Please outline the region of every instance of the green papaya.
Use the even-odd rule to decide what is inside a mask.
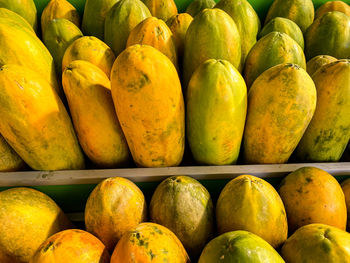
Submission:
[[[209,9],[214,7],[216,3],[214,0],[193,0],[187,7],[186,9],[186,13],[190,14],[193,18],[203,10],[207,8],[209,8]]]
[[[337,59],[331,56],[325,55],[321,55],[317,56],[308,61],[306,65],[307,73],[312,77],[313,74],[320,68],[324,65],[332,62],[337,61]]]

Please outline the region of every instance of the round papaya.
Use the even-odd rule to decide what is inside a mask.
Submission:
[[[26,21],[23,17],[16,13],[6,8],[0,8],[0,20],[7,19],[11,20],[11,22],[16,24],[20,27],[27,29],[35,34],[36,34],[34,30],[27,20]]]
[[[329,12],[320,17],[315,20],[305,33],[305,55],[308,61],[309,60],[318,55],[329,55],[334,57],[338,59],[350,59],[350,17],[341,12],[333,11],[334,12]]]
[[[153,47],[146,45],[133,45],[126,49],[119,55],[114,64],[111,75],[111,81],[112,95],[118,117],[133,158],[137,165],[147,167],[176,166],[181,162],[184,150],[185,122],[184,102],[179,78],[175,67],[168,57]]]
[[[347,212],[344,194],[339,184],[335,178],[324,170],[314,167],[304,167],[296,170],[285,177],[282,181],[278,190],[286,209],[290,233],[305,225],[315,223],[320,223],[330,225],[345,230],[347,217]]]
[[[186,13],[190,14],[193,18],[203,10],[206,9],[210,9],[214,7],[216,3],[214,0],[194,0],[187,6],[186,11]]]
[[[240,150],[247,110],[247,89],[243,78],[230,62],[222,60],[209,59],[199,66],[193,74],[187,88],[186,105],[187,138],[194,158],[198,162],[203,164],[218,165],[226,165],[236,163]]]
[[[214,235],[214,215],[213,204],[209,193],[204,186],[200,184],[197,180],[187,176],[174,176],[166,179],[159,184],[153,195],[150,204],[150,217],[151,221],[162,225],[170,229],[177,236],[184,246],[186,250],[192,258],[197,258],[205,245]]]
[[[161,263],[165,262],[170,263],[190,263],[190,260],[183,246],[174,233],[167,228],[161,225],[153,223],[141,223],[136,227],[124,234],[114,249],[110,263],[130,263],[134,262],[153,263]]]
[[[274,248],[263,239],[256,235],[247,231],[233,231],[222,234],[209,242],[205,247],[199,259],[198,263],[238,263],[242,262],[247,263],[268,263],[272,262],[277,263],[284,263],[284,261]]]
[[[10,146],[3,137],[3,136],[0,135],[0,172],[6,172],[15,171],[19,170],[25,166],[24,162],[20,157]]]
[[[220,9],[215,8],[213,9],[206,9],[196,16],[190,25],[186,33],[183,64],[183,78],[185,90],[193,73],[199,65],[209,59],[223,59],[229,61],[232,65],[238,69],[241,69],[241,41],[239,32],[235,23],[231,17],[227,13]]]
[[[175,0],[142,0],[148,8],[153,16],[163,20],[164,21],[166,21],[171,17],[177,14],[178,12],[177,7],[174,1]]]
[[[268,163],[272,164],[287,162],[290,156],[298,144],[313,116],[316,106],[316,89],[312,79],[300,66],[286,63],[278,65],[271,68],[262,73],[254,82],[248,94],[248,103],[247,118],[243,140],[243,152],[246,163]]]
[[[227,183],[219,195],[216,207],[216,218],[218,230],[220,234],[231,231],[240,230],[245,230],[257,235],[269,243],[272,247],[277,248],[287,239],[288,227],[285,209],[283,203],[276,190],[266,181],[257,177],[249,175],[241,175]]]
[[[248,89],[253,83],[256,79],[261,74],[268,69],[276,65],[286,63],[291,63],[299,65],[301,68],[306,69],[306,63],[304,54],[302,49],[299,44],[288,35],[284,33],[278,32],[271,32],[265,36],[260,39],[253,47],[247,57],[245,64],[244,73],[244,77],[246,81]]]
[[[281,250],[281,255],[287,263],[294,263],[305,262],[316,263],[325,262],[329,263],[350,262],[350,234],[337,228],[323,224],[310,224],[300,228],[286,241]]]
[[[64,262],[71,262],[73,258],[74,263],[110,263],[110,257],[108,252],[102,242],[97,238],[91,234],[85,231],[77,229],[69,229],[56,233],[46,240],[38,249],[29,263],[41,263]]]
[[[350,16],[350,6],[346,3],[343,1],[329,1],[325,3],[317,9],[315,15],[315,19],[316,19],[329,12],[336,11],[342,12],[347,15]]]
[[[0,259],[6,258],[9,260],[1,263],[29,262],[36,251],[43,242],[52,235],[65,229],[73,227],[71,223],[63,212],[51,198],[45,194],[36,190],[29,188],[20,187],[10,189],[0,192]]]
[[[104,42],[110,46],[116,56],[118,56],[126,47],[127,40],[130,33],[138,24],[147,18],[152,16],[146,5],[140,0],[121,0],[114,5],[107,14],[106,16],[104,28]]]
[[[325,55],[320,55],[313,58],[307,62],[306,67],[307,73],[312,77],[315,72],[324,65],[332,62],[337,61],[337,59],[331,56]]]
[[[341,184],[341,185],[345,198],[347,210],[347,231],[349,231],[350,227],[350,179],[345,179]]]
[[[85,207],[85,220],[86,230],[99,238],[104,243],[108,250],[112,252],[115,246],[121,237],[140,223],[146,220],[147,212],[146,202],[143,194],[139,188],[134,183],[127,179],[120,177],[116,177],[112,178],[108,178],[99,183],[90,194]]]

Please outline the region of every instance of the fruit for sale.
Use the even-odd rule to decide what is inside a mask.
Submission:
[[[50,52],[54,60],[56,72],[60,78],[62,74],[62,62],[64,54],[69,45],[73,43],[77,39],[83,36],[79,28],[74,24],[66,19],[59,18],[61,19],[54,19],[50,21],[43,36],[43,41],[45,45]]]
[[[170,229],[180,240],[191,257],[197,258],[205,245],[214,235],[214,215],[213,204],[209,193],[204,186],[200,184],[197,180],[187,176],[173,176],[162,181],[153,194],[150,204],[150,217],[151,221],[162,225]]]
[[[81,146],[85,153],[93,163],[100,167],[106,168],[117,167],[124,164],[128,161],[130,155],[127,144],[116,114],[111,94],[110,81],[102,70],[89,62],[81,60],[76,60],[68,65],[62,76],[62,82],[64,90],[68,103],[74,126]]]
[[[220,0],[218,4],[214,7],[224,10],[228,14],[229,14],[234,21],[240,34],[242,51],[241,56],[242,61],[241,64],[243,68],[247,56],[249,52],[256,42],[258,33],[260,31],[261,25],[259,18],[257,14],[253,8],[247,0]]]
[[[41,23],[42,35],[45,35],[46,28],[49,24],[51,20],[56,19],[62,18],[68,20],[74,24],[79,28],[80,26],[80,18],[78,13],[74,6],[71,4],[66,0],[51,0],[44,9],[41,16]]]
[[[277,263],[284,263],[284,261],[274,248],[264,240],[255,234],[245,231],[233,231],[222,234],[209,242],[204,249],[199,259],[198,263],[238,263],[242,262],[247,263],[268,263],[272,262]]]
[[[186,107],[187,137],[194,159],[198,162],[203,164],[218,165],[226,165],[236,163],[240,150],[247,110],[247,89],[243,78],[238,71],[232,64],[225,60],[220,60],[210,59],[199,66],[193,74],[188,86],[186,100]]]
[[[145,167],[176,166],[181,162],[184,150],[185,123],[184,104],[180,81],[176,69],[171,61],[162,53],[153,47],[146,45],[133,45],[128,48],[119,55],[114,64],[111,75],[111,81],[112,95],[118,117],[133,158],[137,165]]]
[[[261,38],[271,32],[275,31],[287,34],[288,35],[299,44],[302,49],[304,49],[304,39],[303,34],[299,27],[296,23],[289,19],[280,17],[276,17],[276,18],[271,19],[263,28],[259,34],[259,38]]]
[[[103,42],[97,38],[92,36],[85,36],[75,40],[66,50],[62,62],[62,73],[68,65],[73,61],[78,60],[84,60],[89,62],[97,66],[110,78],[110,74],[115,58],[115,56],[111,48],[109,47]]]
[[[186,89],[189,81],[193,73],[199,65],[209,59],[223,59],[228,61],[239,70],[241,67],[241,42],[239,32],[235,23],[227,13],[220,9],[214,8],[216,9],[208,9],[204,10],[194,18],[187,31],[185,41],[185,46],[183,64],[183,74],[184,88]]]
[[[27,29],[35,34],[36,34],[34,30],[30,24],[24,18],[18,14],[6,8],[0,8],[0,20],[6,19],[11,20],[7,22],[10,23],[14,23],[23,29]]]
[[[329,12],[320,17],[316,19],[308,29],[305,34],[305,55],[308,60],[318,55],[329,55],[334,57],[338,59],[350,59],[350,17],[341,12],[333,11],[334,12]]]
[[[214,0],[194,0],[187,6],[186,11],[186,13],[190,14],[193,18],[203,10],[207,8],[210,9],[214,7],[216,3]]]
[[[31,26],[34,30],[35,31],[37,32],[38,21],[37,20],[37,10],[35,4],[33,0],[15,0],[17,1],[11,0],[0,0],[0,7],[8,9],[18,14],[24,18]]]
[[[169,58],[178,70],[178,61],[175,43],[174,40],[173,35],[171,31],[164,21],[155,17],[149,17],[140,23],[131,31],[129,36],[127,42],[126,46],[129,47],[136,44],[147,45],[151,46],[157,49]]]
[[[83,155],[80,148],[70,119],[63,104],[55,91],[43,77],[38,73],[18,65],[5,65],[0,68],[0,113],[2,120],[0,123],[0,132],[11,146],[32,169],[37,170],[55,170],[78,169],[84,168],[84,162]]]
[[[243,152],[246,163],[267,163],[274,164],[287,162],[290,156],[296,147],[305,131],[314,113],[316,106],[316,88],[310,76],[298,65],[286,63],[275,66],[267,70],[256,79],[249,92],[248,97],[248,103],[247,118],[243,140]]]
[[[331,56],[325,55],[320,55],[313,58],[307,62],[306,67],[307,73],[312,77],[315,72],[324,65],[332,62],[337,61],[337,59]]]
[[[82,31],[85,35],[90,36],[94,36],[102,40],[104,39],[104,31],[105,19],[108,12],[116,2],[120,0],[86,0],[84,10],[82,22]]]
[[[276,17],[283,17],[291,20],[295,22],[300,28],[303,33],[305,32],[307,28],[311,25],[314,19],[314,6],[312,0],[274,0],[268,11],[265,21],[265,25],[272,19]]]
[[[317,100],[316,111],[297,148],[296,152],[299,159],[303,161],[324,162],[332,162],[339,161],[348,144],[350,137],[350,60],[339,60],[322,66],[312,77],[317,90]]]
[[[165,262],[172,263],[190,263],[190,260],[183,246],[175,234],[165,227],[154,223],[141,223],[135,228],[125,234],[118,243],[115,248],[111,258],[111,263],[130,263],[134,262],[153,263],[161,263]]]
[[[147,18],[152,16],[146,5],[140,0],[121,0],[111,8],[111,9],[107,14],[105,21],[104,34],[104,40],[106,44],[110,46],[116,56],[118,56],[126,47],[127,40],[131,31],[141,22]]]
[[[238,230],[245,230],[257,235],[269,243],[272,247],[277,248],[287,239],[287,234],[288,230],[286,213],[283,203],[276,190],[267,182],[257,177],[249,175],[241,175],[229,182],[221,192],[217,202],[216,211],[216,218],[218,230],[220,234],[231,231]]]
[[[317,9],[315,15],[315,19],[316,19],[329,12],[336,11],[342,12],[347,15],[350,16],[350,6],[344,2],[342,1],[329,1],[325,3]]]
[[[350,179],[345,179],[341,184],[341,185],[345,198],[347,210],[347,228],[345,229],[349,230],[350,228]]]
[[[296,263],[303,262],[318,263],[325,262],[329,263],[350,262],[350,234],[337,228],[323,224],[309,224],[298,229],[285,243],[282,248],[281,253],[282,256],[287,263]]]
[[[346,205],[343,191],[335,178],[324,170],[314,167],[303,167],[291,173],[282,180],[279,189],[279,193],[282,199],[286,209],[290,233],[305,225],[315,223],[320,223],[330,225],[345,230],[347,217]]]
[[[4,138],[0,134],[0,172],[5,172],[16,171],[24,167],[25,163],[24,162],[19,156],[9,145]]]
[[[163,20],[163,21],[167,21],[169,18],[177,14],[178,13],[176,5],[174,1],[175,0],[142,0],[148,8],[153,16]]]
[[[52,199],[45,194],[30,188],[13,188],[0,192],[0,257],[2,263],[12,263],[17,262],[21,263],[28,262],[39,247],[45,240],[55,233],[63,230],[72,227],[71,223],[62,211]]]
[[[291,63],[299,65],[301,68],[306,69],[306,63],[304,54],[302,49],[299,44],[295,41],[288,35],[284,33],[278,32],[271,32],[259,40],[253,47],[247,57],[244,70],[244,77],[246,82],[249,89],[253,83],[256,79],[259,76],[265,71],[270,68],[276,65],[286,63]]]
[[[77,263],[110,263],[110,258],[108,252],[102,242],[97,238],[91,234],[85,231],[77,229],[69,229],[56,233],[46,240],[38,249],[30,261],[32,263],[72,262]]]

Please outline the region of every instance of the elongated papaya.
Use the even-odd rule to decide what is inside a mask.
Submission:
[[[169,18],[178,13],[178,11],[175,3],[174,0],[143,0],[143,1],[150,11],[152,15],[153,16],[163,20],[163,21],[167,21]]]
[[[12,23],[14,23],[23,28],[25,28],[31,31],[35,34],[36,34],[34,30],[27,20],[26,21],[23,17],[16,13],[6,8],[0,8],[0,19],[8,19],[12,21]]]
[[[184,150],[185,121],[184,106],[184,102],[179,78],[176,69],[170,59],[153,47],[146,45],[133,45],[122,52],[117,58],[113,66],[111,76],[111,81],[112,95],[118,117],[132,155],[135,162],[140,166],[148,167],[175,166],[181,162]]]
[[[81,169],[84,167],[84,160],[71,122],[67,112],[56,92],[40,74],[19,65],[5,65],[0,68],[0,114],[2,117],[0,124],[0,132],[11,146],[32,169],[37,170],[48,170]]]
[[[20,157],[9,145],[4,138],[0,134],[0,172],[16,171],[23,167],[24,167],[25,163],[24,162]]]

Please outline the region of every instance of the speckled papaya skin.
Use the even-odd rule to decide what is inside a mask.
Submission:
[[[325,55],[320,55],[318,56],[317,56],[308,61],[306,67],[307,73],[312,77],[314,73],[324,65],[332,62],[337,61],[337,59],[331,56]]]
[[[10,146],[3,137],[3,136],[0,135],[0,172],[3,172],[16,171],[24,167],[25,165],[24,161],[20,158],[20,157]]]

